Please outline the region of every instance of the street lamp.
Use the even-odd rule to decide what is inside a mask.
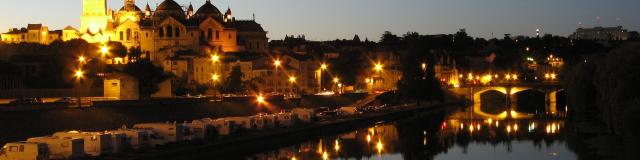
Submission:
[[[103,47],[102,45],[100,49],[101,55],[101,57],[104,58],[108,53],[109,52],[109,48],[105,45],[103,45]]]
[[[212,54],[214,55],[211,55],[211,61],[215,63],[219,61],[220,59],[219,55],[216,54]]]
[[[80,56],[78,57],[78,61],[81,65],[85,63],[86,63],[86,57],[82,56]]]
[[[318,71],[318,80],[319,88],[319,92],[322,92],[323,91],[322,82],[322,74],[324,70],[327,70],[328,66],[326,63],[322,63],[320,66],[320,69]]]
[[[281,65],[282,63],[279,59],[275,59],[273,65],[274,63],[275,69],[275,78],[276,76],[275,82],[276,80],[275,89],[275,93],[278,94],[278,88],[280,81],[280,77],[278,73],[278,69]]]
[[[214,73],[214,74],[211,75],[211,78],[214,91],[214,101],[217,97],[217,93],[218,91],[216,87],[216,83],[218,82],[220,77],[219,75]]]
[[[80,108],[81,108],[81,98],[80,91],[79,91],[82,84],[82,78],[84,78],[84,71],[80,70],[82,69],[78,69],[74,72],[74,76],[78,82],[78,86],[76,87],[77,101],[77,107]]]
[[[379,63],[377,63],[376,65],[375,63],[374,69],[375,71],[380,72],[382,71],[384,67],[383,64]]]
[[[107,45],[102,45],[100,49],[101,54],[101,58],[100,56],[102,63],[101,61],[100,72],[101,70],[100,75],[104,75],[104,65],[106,56],[109,52],[109,47],[108,49]]]
[[[295,82],[296,84],[297,79],[298,78],[294,76],[290,76],[289,79],[290,87],[290,91],[293,96],[294,92],[293,89],[294,87]]]
[[[258,102],[258,107],[261,108],[262,112],[267,112],[263,110],[265,109],[264,108],[263,106],[266,102],[265,97],[261,94],[259,94],[256,99],[257,104]]]

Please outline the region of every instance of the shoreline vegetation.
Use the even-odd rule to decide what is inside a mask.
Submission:
[[[640,125],[636,124],[640,121],[640,85],[640,74],[637,70],[640,66],[640,43],[627,43],[606,53],[594,54],[586,57],[580,62],[568,69],[568,76],[563,81],[568,92],[567,100],[570,107],[568,120],[573,122],[576,136],[583,142],[575,145],[578,149],[589,151],[600,158],[617,160],[628,159],[636,159],[640,157],[639,149],[640,139]],[[596,159],[592,157],[583,156],[584,159]]]

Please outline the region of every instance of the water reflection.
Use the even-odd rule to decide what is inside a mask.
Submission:
[[[565,125],[563,119],[533,119],[503,120],[471,118],[459,118],[460,112],[454,114],[446,113],[440,113],[422,117],[413,117],[389,123],[380,124],[366,128],[358,129],[348,133],[322,137],[314,140],[246,157],[244,159],[259,160],[292,159],[300,160],[315,159],[488,159],[511,159],[521,157],[528,159],[576,159],[575,155],[566,147],[562,133]]]

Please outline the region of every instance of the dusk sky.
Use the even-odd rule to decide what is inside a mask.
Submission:
[[[595,26],[622,26],[630,30],[640,30],[640,0],[476,0],[211,0],[223,13],[230,5],[236,19],[251,19],[254,12],[257,20],[269,32],[268,37],[272,39],[281,39],[286,35],[306,34],[307,39],[316,40],[350,39],[355,34],[359,34],[362,39],[378,40],[381,34],[387,30],[400,35],[409,31],[415,31],[424,34],[449,34],[465,27],[471,36],[492,38],[492,34],[499,38],[508,33],[515,35],[533,35],[536,28],[541,28],[544,33],[566,36],[573,32],[578,26],[590,27]],[[53,29],[61,29],[68,25],[78,27],[82,8],[82,0],[3,0],[0,10],[0,31],[5,32],[14,27],[25,27],[27,23],[42,23]],[[206,0],[175,0],[186,7],[191,2],[197,10]],[[162,0],[136,0],[141,9],[147,2],[154,8]],[[108,0],[109,7],[118,9],[122,6],[123,0]]]

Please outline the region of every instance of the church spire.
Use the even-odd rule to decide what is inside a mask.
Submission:
[[[144,12],[146,17],[150,17],[151,15],[151,9],[148,3],[148,1],[145,8],[145,11]]]
[[[194,14],[194,9],[191,3],[190,3],[187,10],[187,19],[190,19]]]
[[[232,12],[230,8],[230,6],[227,11],[225,13],[224,18],[224,22],[228,22],[233,20]]]

